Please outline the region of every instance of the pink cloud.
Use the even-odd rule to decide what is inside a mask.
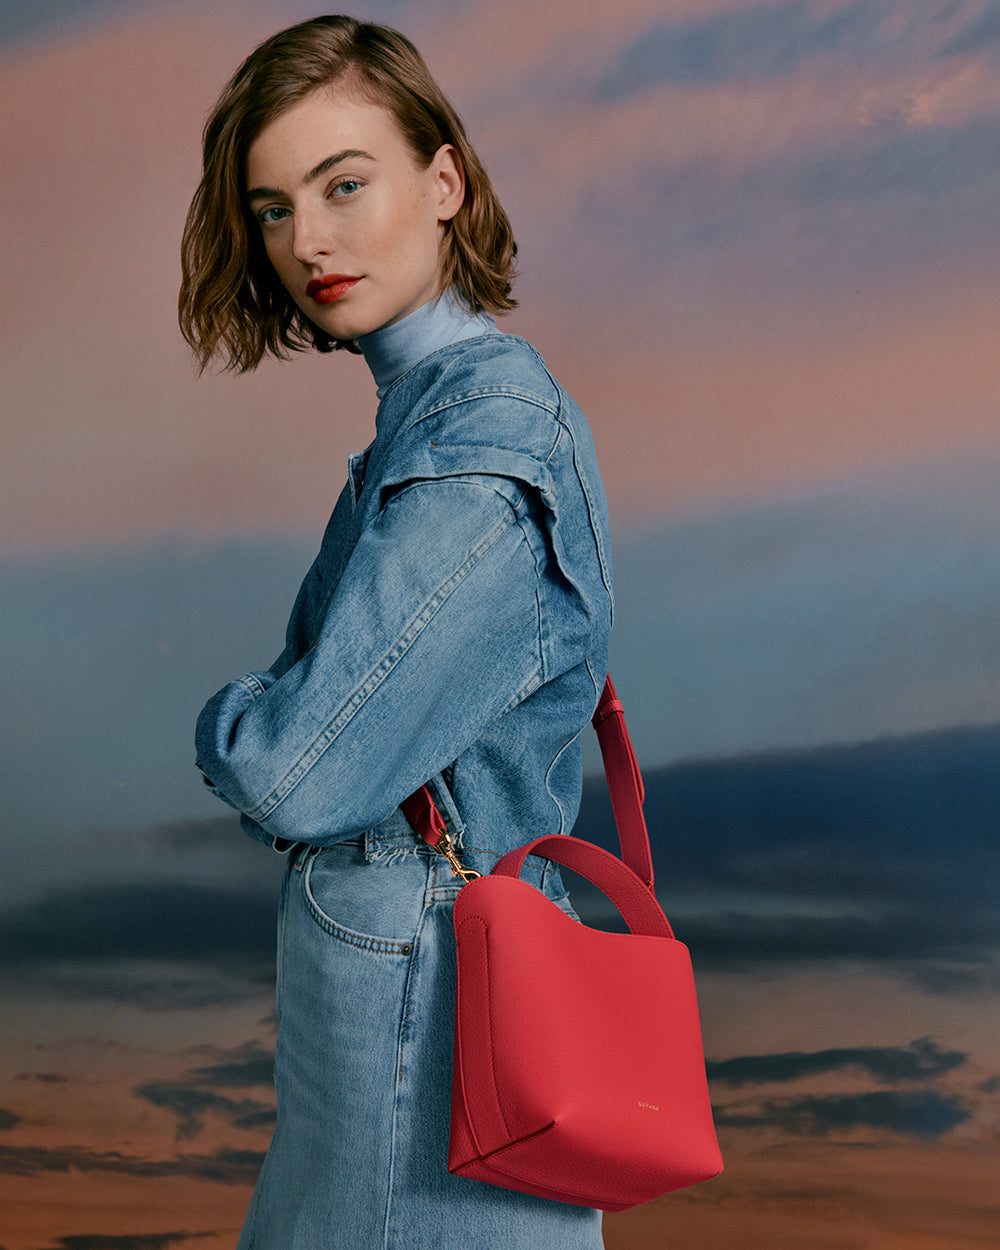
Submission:
[[[570,89],[582,68],[591,76],[663,12],[656,0],[633,0],[621,11],[490,3],[444,23],[436,8],[406,24],[471,118],[524,242],[523,310],[509,324],[533,337],[590,414],[602,449],[610,496],[619,515],[713,506],[911,459],[996,446],[995,277],[956,236],[945,269],[933,258],[899,272],[846,269],[835,292],[814,275],[841,263],[821,233],[833,220],[847,246],[855,229],[850,206],[823,220],[778,200],[757,207],[756,234],[721,238],[685,256],[676,251],[659,178],[680,189],[670,204],[697,226],[706,205],[726,208],[730,180],[789,157],[833,146],[890,116],[904,129],[992,116],[997,88],[972,56],[930,72],[920,57],[872,77],[843,63],[769,83],[659,88],[615,102]],[[0,141],[10,203],[0,362],[7,416],[0,476],[0,532],[6,552],[73,543],[141,541],[165,532],[209,533],[320,526],[342,481],[344,456],[370,440],[375,402],[371,380],[357,359],[311,358],[266,366],[251,378],[196,377],[174,322],[179,232],[198,173],[200,126],[218,90],[245,51],[275,26],[275,12],[220,5],[159,8],[54,45],[38,44],[0,66],[0,112],[10,121]],[[690,163],[717,170],[717,184],[688,189]],[[670,16],[702,17],[727,5],[671,5]],[[601,220],[582,221],[594,202]]]

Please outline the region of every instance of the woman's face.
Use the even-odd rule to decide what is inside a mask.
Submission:
[[[455,216],[464,199],[464,179],[451,146],[441,147],[428,167],[422,170],[391,113],[342,86],[319,90],[295,104],[262,131],[249,149],[246,172],[248,205],[260,225],[267,254],[285,288],[309,320],[336,339],[353,339],[399,320],[439,293],[443,223]]]

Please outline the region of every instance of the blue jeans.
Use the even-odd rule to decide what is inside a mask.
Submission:
[[[239,1250],[518,1250],[600,1250],[601,1212],[528,1196],[447,1173],[454,1014],[454,940],[451,909],[459,885],[442,859],[416,840],[410,829],[383,830],[323,849],[298,846],[290,854],[279,911],[277,1092],[278,1121],[241,1236]],[[565,895],[557,872],[536,862],[523,876],[557,899]]]

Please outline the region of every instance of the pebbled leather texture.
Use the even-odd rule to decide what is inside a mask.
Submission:
[[[455,1065],[449,1167],[452,1172],[561,1201],[613,1211],[649,1201],[669,1191],[710,1178],[723,1169],[709,1101],[693,976],[687,947],[663,932],[606,933],[577,923],[532,885],[497,872],[464,886],[456,900],[454,918],[458,949]],[[659,911],[646,887],[632,873],[634,887]]]
[[[453,906],[458,968],[449,1169],[454,1174],[563,1202],[616,1212],[717,1175],[723,1166],[712,1118],[693,975],[687,948],[677,940],[654,895],[650,846],[642,809],[642,779],[610,676],[593,719],[600,741],[622,853],[621,859],[591,843],[566,835],[537,837],[503,856],[489,874],[463,886]],[[584,876],[615,904],[629,928],[628,934],[608,933],[581,925],[519,875],[529,853],[551,860]],[[429,843],[441,821],[426,786],[403,805],[408,819]]]

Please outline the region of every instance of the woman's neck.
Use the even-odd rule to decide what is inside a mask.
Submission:
[[[358,339],[358,343],[376,383],[379,397],[401,376],[429,354],[455,342],[489,333],[497,333],[494,320],[485,314],[472,314],[449,289],[443,295],[424,304],[402,319]]]

